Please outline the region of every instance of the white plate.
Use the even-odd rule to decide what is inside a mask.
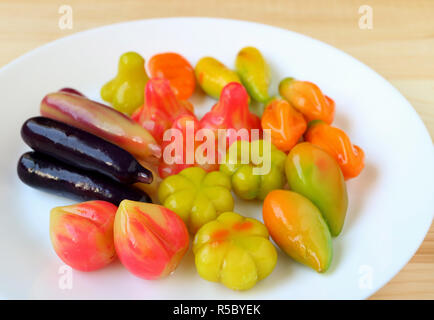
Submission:
[[[0,298],[94,298],[187,299],[191,298],[238,299],[269,299],[336,298],[353,299],[366,298],[385,284],[408,262],[423,240],[433,218],[434,156],[432,142],[422,122],[405,98],[383,78],[366,66],[344,53],[323,43],[293,32],[258,24],[230,20],[199,18],[177,18],[138,21],[118,24],[79,33],[48,44],[23,56],[0,70],[0,87],[3,116],[0,120],[0,136],[2,149],[0,193],[2,210],[0,217]],[[196,273],[191,251],[184,259],[175,274],[163,280],[145,281],[133,276],[117,262],[100,271],[88,273],[73,271],[71,280],[51,247],[48,230],[49,210],[56,205],[68,205],[71,201],[32,189],[20,183],[16,173],[16,161],[27,148],[21,140],[19,130],[25,119],[39,114],[39,102],[45,94],[66,86],[73,87],[96,99],[101,85],[115,74],[118,57],[125,51],[134,50],[148,58],[157,52],[172,51],[181,53],[194,65],[201,56],[212,55],[232,68],[236,52],[245,45],[252,45],[260,49],[270,64],[273,76],[272,91],[276,93],[278,81],[287,76],[313,81],[336,101],[336,119],[334,124],[347,132],[355,143],[362,147],[366,154],[366,167],[359,177],[348,182],[350,206],[342,234],[334,242],[334,257],[330,271],[321,275],[292,261],[280,252],[276,269],[269,277],[248,292],[234,292],[220,285],[202,280]],[[236,212],[261,219],[261,204],[236,202]],[[200,116],[211,107],[213,100],[197,95],[192,99]]]

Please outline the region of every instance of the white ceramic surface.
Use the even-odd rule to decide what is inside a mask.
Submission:
[[[208,299],[301,299],[366,298],[388,282],[408,261],[420,245],[432,221],[434,208],[434,155],[432,142],[422,122],[406,99],[383,78],[366,66],[344,53],[328,45],[293,32],[259,24],[230,20],[199,18],[176,18],[136,21],[108,26],[76,34],[43,46],[21,57],[0,70],[0,90],[3,115],[0,119],[0,137],[2,152],[0,159],[0,205],[0,298],[71,298]],[[232,68],[237,51],[245,45],[253,45],[260,49],[271,65],[273,80],[271,90],[275,95],[279,79],[288,76],[315,82],[336,102],[336,119],[334,124],[347,132],[355,143],[362,147],[366,154],[366,167],[359,177],[348,182],[349,208],[343,232],[334,242],[334,257],[330,271],[321,275],[292,261],[280,252],[276,269],[269,277],[248,292],[234,292],[220,285],[202,280],[196,273],[191,251],[174,274],[161,281],[145,281],[133,276],[117,262],[102,270],[90,273],[72,272],[71,282],[51,246],[48,233],[49,211],[52,207],[73,202],[32,189],[19,182],[16,173],[16,161],[27,148],[19,136],[20,125],[29,117],[39,115],[39,102],[45,94],[66,86],[75,88],[97,100],[100,86],[115,74],[118,57],[125,51],[135,50],[147,59],[156,52],[173,51],[181,53],[194,65],[201,56],[212,55]],[[236,212],[261,219],[261,202],[249,203],[236,201]],[[200,116],[211,107],[214,101],[197,93],[192,100]]]

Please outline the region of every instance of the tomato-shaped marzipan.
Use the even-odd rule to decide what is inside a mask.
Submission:
[[[308,198],[321,212],[330,229],[332,236],[336,236],[340,234],[344,223],[348,205],[348,199],[345,181],[340,168],[335,159],[324,150],[307,142],[304,142],[297,145],[291,150],[286,160],[285,167],[287,179],[290,189]]]
[[[271,142],[280,150],[287,152],[291,150],[299,141],[306,129],[307,125],[306,121],[303,115],[290,105],[290,103],[282,99],[272,99],[267,105],[263,113],[261,120],[262,127],[264,130],[269,129],[271,136]]]
[[[268,194],[264,201],[263,208],[263,218],[272,238],[281,249],[295,260],[310,267],[318,272],[324,272],[328,269],[332,259],[332,239],[329,229],[318,208],[309,200],[303,196],[292,191],[280,190],[274,190]]]
[[[276,250],[268,238],[269,236],[267,228],[257,220],[249,218],[245,218],[238,214],[233,212],[224,212],[216,220],[209,222],[200,228],[194,239],[193,251],[195,256],[195,262],[197,270],[200,276],[206,280],[216,282],[220,282],[230,289],[237,290],[246,290],[252,288],[258,281],[267,277],[273,270],[276,264],[277,258]]]
[[[315,120],[309,123],[308,129],[304,136],[305,141],[309,142],[322,148],[335,158],[339,165],[346,180],[356,177],[360,174],[364,167],[364,152],[359,146],[353,145],[345,132],[338,128],[331,126],[320,120]]]
[[[185,100],[189,98],[193,94],[195,87],[195,77],[194,70],[190,63],[182,56],[176,53],[169,52],[167,53],[162,53],[152,56],[148,63],[148,67],[151,77],[165,78],[165,79],[169,80],[170,84],[174,91],[178,99]]]
[[[301,81],[290,78],[284,78],[279,85],[279,91],[280,95],[291,103],[297,110],[303,114],[308,122],[314,120],[322,120],[329,124],[331,124],[334,118],[335,108],[335,102],[329,97],[323,94],[319,87],[313,83],[306,81]]]

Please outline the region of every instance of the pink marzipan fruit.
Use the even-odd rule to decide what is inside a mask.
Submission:
[[[114,230],[114,239],[117,255],[124,266],[132,273],[137,276],[148,280],[161,278],[170,274],[176,269],[187,250],[189,245],[189,235],[186,227],[181,218],[172,211],[162,206],[154,204],[125,200],[120,203],[115,219]]]
[[[89,201],[83,203],[60,207],[52,208],[50,215],[50,238],[55,251],[62,261],[74,269],[82,271],[90,271],[100,269],[112,262],[116,256],[113,238],[113,225],[117,207],[109,202],[101,201]]]
[[[144,128],[127,116],[110,107],[91,100],[79,95],[66,92],[57,92],[48,94],[44,97],[41,103],[40,112],[43,116],[60,121],[89,132],[119,146],[132,154],[139,159],[148,161],[150,163],[157,163],[161,155],[161,149],[151,134]]]

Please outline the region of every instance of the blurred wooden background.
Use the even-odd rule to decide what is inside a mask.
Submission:
[[[253,21],[289,29],[323,41],[345,51],[374,69],[392,83],[412,104],[426,125],[432,137],[434,137],[434,20],[432,16],[434,12],[434,0],[291,0],[110,0],[106,1],[98,0],[0,0],[0,66],[4,65],[26,52],[53,40],[87,29],[123,21],[157,17],[186,16],[198,16],[221,17]],[[371,297],[375,299],[434,299],[434,224],[424,242],[407,266],[387,285]],[[58,11],[61,5],[70,5],[73,10],[73,28],[62,30],[57,26],[61,15]],[[358,12],[361,5],[370,5],[373,10],[373,29],[359,29],[359,20],[362,15]]]

